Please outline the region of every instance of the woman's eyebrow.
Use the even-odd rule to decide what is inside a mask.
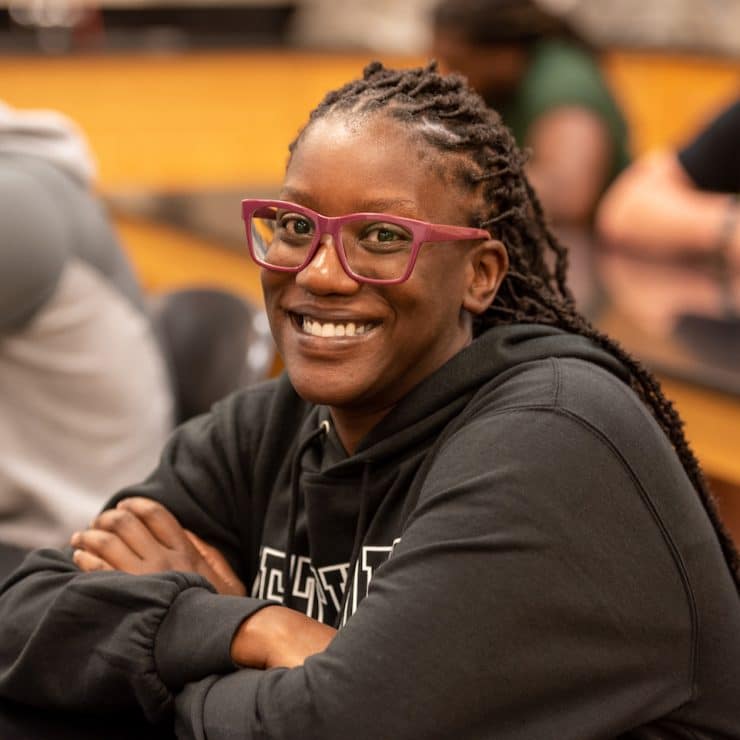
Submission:
[[[279,198],[281,200],[288,201],[307,206],[313,209],[315,205],[310,195],[303,191],[287,187],[280,189]]]
[[[414,218],[418,212],[418,204],[413,200],[398,198],[376,198],[358,202],[352,212],[369,212],[378,213],[391,212],[398,215],[407,215]],[[284,188],[279,195],[281,199],[295,202],[321,212],[319,205],[307,192],[291,188]]]
[[[358,212],[391,212],[399,214],[408,214],[410,217],[415,215],[418,211],[418,206],[416,202],[412,200],[400,199],[375,199],[361,202],[358,207]]]

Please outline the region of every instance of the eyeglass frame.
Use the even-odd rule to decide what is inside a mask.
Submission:
[[[356,282],[380,285],[391,285],[405,282],[412,274],[420,249],[424,244],[437,242],[488,239],[492,238],[488,231],[472,227],[438,224],[386,213],[361,212],[332,217],[322,215],[312,209],[288,201],[246,198],[242,200],[242,219],[244,220],[248,246],[252,259],[260,266],[273,271],[291,273],[298,273],[309,265],[318,251],[324,236],[330,235],[340,263],[345,273]],[[359,220],[377,220],[397,224],[409,230],[413,239],[406,271],[399,278],[372,278],[359,275],[353,272],[348,263],[341,237],[341,229],[344,224]],[[250,227],[250,220],[258,209],[266,206],[276,206],[307,217],[315,224],[316,231],[304,261],[301,265],[292,267],[275,265],[267,263],[256,255]]]

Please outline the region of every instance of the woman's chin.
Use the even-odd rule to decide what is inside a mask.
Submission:
[[[306,401],[314,404],[335,407],[351,406],[357,400],[358,390],[354,385],[350,386],[340,380],[318,379],[303,373],[292,373],[288,369],[288,375],[297,394]]]

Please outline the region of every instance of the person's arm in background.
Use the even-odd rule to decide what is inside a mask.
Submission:
[[[38,185],[32,176],[23,170],[17,157],[5,155],[0,160],[0,334],[19,330],[36,315],[53,293],[61,276],[68,253],[65,225],[47,191]]]
[[[624,172],[605,195],[597,214],[597,229],[606,243],[613,246],[665,255],[693,252],[708,255],[722,247],[730,264],[740,268],[740,205],[736,199],[740,188],[740,103],[737,103],[712,122],[691,144],[679,152],[659,151],[645,155]]]
[[[727,240],[727,254],[732,263],[740,267],[740,217],[732,224],[732,208],[739,208],[733,197],[726,194],[707,192],[698,189],[688,176],[675,153],[667,151],[649,153],[636,162],[620,176],[604,197],[597,214],[597,228],[600,236],[608,245],[668,256],[691,252],[710,254],[715,251],[723,235]]]
[[[23,330],[53,296],[63,272],[69,254],[62,223],[57,209],[46,191],[20,166],[18,156],[0,155],[0,343],[4,336]],[[0,578],[18,565],[26,553],[25,548],[5,542],[0,542]]]
[[[549,110],[537,119],[528,130],[526,145],[533,153],[526,166],[527,175],[538,195],[549,219],[559,225],[582,225],[588,223],[612,167],[613,146],[610,132],[605,122],[598,114],[584,107],[566,105]]]

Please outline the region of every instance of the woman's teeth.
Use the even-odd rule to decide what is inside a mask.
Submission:
[[[335,323],[331,322],[322,322],[306,317],[302,317],[302,329],[305,333],[320,337],[338,337],[362,335],[371,329],[372,325],[368,323],[364,324],[358,324],[355,322]]]

